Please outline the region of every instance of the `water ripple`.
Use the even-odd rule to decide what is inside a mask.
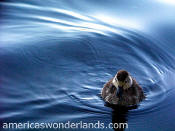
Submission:
[[[121,26],[120,20],[117,24],[106,22],[107,16],[103,20],[98,17],[73,10],[64,8],[59,8],[30,3],[30,2],[23,3],[19,2],[1,2],[0,4],[4,6],[4,12],[1,12],[2,20],[0,40],[0,85],[2,94],[0,96],[2,107],[2,111],[0,118],[6,121],[11,120],[16,120],[61,121],[87,119],[88,121],[91,117],[109,121],[107,118],[111,118],[111,114],[115,114],[112,109],[105,106],[103,101],[100,97],[100,91],[104,84],[116,74],[117,70],[126,68],[142,87],[147,97],[136,109],[130,110],[125,114],[128,121],[131,126],[145,125],[146,120],[153,123],[158,121],[150,120],[153,116],[158,115],[160,123],[174,120],[171,116],[168,120],[160,119],[162,116],[157,114],[162,114],[169,111],[175,105],[174,100],[174,56],[166,50],[166,45],[141,30]]]

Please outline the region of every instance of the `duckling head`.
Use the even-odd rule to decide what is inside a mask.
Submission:
[[[120,89],[125,90],[131,87],[133,83],[132,77],[130,75],[126,70],[119,70],[113,79],[112,83],[113,83],[115,87]]]

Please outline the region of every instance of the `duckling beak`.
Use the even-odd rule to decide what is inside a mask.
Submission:
[[[123,93],[123,85],[122,87],[118,87],[117,94],[118,97],[121,98]]]
[[[123,86],[119,86],[118,85],[119,89],[123,88]]]

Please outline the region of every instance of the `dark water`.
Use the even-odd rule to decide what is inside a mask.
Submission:
[[[168,0],[157,0],[153,1],[133,0],[132,1],[122,0],[115,1],[111,0],[106,1],[104,0],[97,1],[93,0],[58,0],[60,1],[52,0],[31,0],[27,1],[17,0],[1,1],[0,4],[0,112],[1,130],[2,128],[2,123],[15,122],[65,122],[70,121],[75,123],[79,121],[96,123],[98,121],[102,122],[106,124],[113,122],[127,122],[129,127],[125,131],[174,131],[175,123],[175,68],[174,64],[175,60],[175,2]],[[100,92],[104,83],[114,76],[118,69],[127,69],[137,80],[143,88],[147,97],[136,109],[128,110],[118,109],[114,110],[105,106],[100,97]],[[99,129],[85,129],[88,130],[101,130]],[[102,129],[105,130],[114,130],[112,129]],[[79,128],[75,130],[84,130]],[[50,131],[55,129],[46,129]]]

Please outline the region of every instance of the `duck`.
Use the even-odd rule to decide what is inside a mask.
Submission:
[[[104,85],[101,92],[101,96],[104,101],[109,104],[120,106],[124,106],[126,107],[138,105],[141,101],[145,99],[146,97],[142,88],[130,74],[128,71],[124,70],[119,70],[113,78],[111,79],[105,84]]]

